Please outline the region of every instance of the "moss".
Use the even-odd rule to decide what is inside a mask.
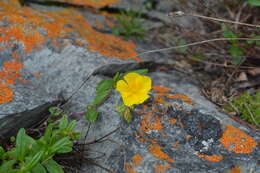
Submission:
[[[253,124],[260,125],[260,91],[257,91],[255,95],[250,95],[250,94],[246,92],[242,94],[238,97],[231,99],[230,103],[232,103],[223,107],[230,112],[238,112],[241,116],[241,118]]]

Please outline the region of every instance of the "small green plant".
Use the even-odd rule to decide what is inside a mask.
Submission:
[[[117,18],[118,25],[117,23],[112,29],[112,33],[117,36],[120,35],[124,36],[125,39],[128,40],[130,36],[133,36],[139,39],[143,39],[145,31],[142,27],[141,16],[141,12],[136,12],[132,10],[126,10],[128,11],[123,11],[119,12],[122,13]]]
[[[233,65],[237,65],[242,64],[245,59],[244,59],[241,57],[247,53],[240,47],[249,47],[249,46],[254,44],[258,46],[260,45],[260,41],[253,40],[249,40],[245,42],[242,43],[237,41],[238,40],[229,40],[230,46],[228,51],[231,56],[233,57],[231,61],[231,62]],[[239,35],[234,32],[230,29],[228,29],[224,24],[222,27],[223,32],[223,36],[226,38],[236,38],[243,37],[243,34],[239,34]],[[259,39],[260,37],[260,35],[252,34],[249,36],[245,36],[254,39]]]
[[[113,90],[116,90],[120,92],[123,100],[124,104],[120,105],[115,108],[118,113],[122,117],[128,122],[130,122],[132,118],[131,111],[134,110],[134,104],[139,104],[143,102],[148,98],[147,94],[151,88],[151,79],[146,76],[142,76],[149,71],[146,69],[139,69],[141,70],[136,70],[121,74],[117,72],[113,79],[108,79],[100,81],[97,85],[96,90],[96,95],[94,99],[91,104],[86,107],[87,112],[86,110],[85,119],[91,122],[96,122],[99,115],[98,107],[102,105],[106,99],[108,99]],[[141,81],[137,81],[138,78]]]
[[[50,123],[48,125],[43,136],[38,139],[34,139],[26,134],[25,129],[20,129],[15,139],[15,147],[9,151],[5,151],[0,145],[0,173],[62,173],[64,172],[62,168],[53,158],[54,154],[68,153],[72,151],[73,141],[79,137],[79,134],[73,131],[76,124],[76,120],[69,122],[68,118],[65,114],[59,121],[59,123],[56,122]]]
[[[250,4],[252,6],[258,6],[259,8],[260,4],[260,0],[248,0],[248,4]]]
[[[244,55],[244,51],[239,47],[239,44],[237,40],[230,40],[229,43],[230,43],[230,47],[228,51],[231,56],[233,57],[231,61],[232,64],[237,65],[242,63],[242,55]],[[233,31],[229,29],[224,25],[223,24],[222,28],[224,32],[223,31],[223,36],[226,38],[239,38],[239,36],[233,32]]]
[[[238,97],[231,99],[230,103],[228,105],[224,106],[225,109],[231,112],[236,112],[241,115],[241,118],[251,123],[258,125],[260,125],[260,91],[257,91],[255,95],[253,96],[246,92],[242,94]]]

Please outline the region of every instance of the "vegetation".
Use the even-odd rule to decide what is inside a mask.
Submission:
[[[127,10],[129,11],[121,11],[119,16],[117,16],[117,20],[118,24],[115,25],[112,29],[112,33],[115,35],[121,35],[127,40],[132,36],[137,38],[138,39],[143,39],[145,31],[143,27],[142,26],[141,17],[141,13],[140,11],[136,12],[132,10]]]
[[[258,92],[254,95],[250,95],[250,94],[246,92],[237,97],[231,99],[230,104],[225,106],[225,109],[231,112],[235,112],[242,116],[241,117],[241,118],[251,123],[259,126],[260,124],[260,91],[256,91]]]
[[[78,139],[79,134],[73,131],[76,124],[76,120],[69,122],[68,118],[65,114],[59,121],[58,123],[56,122],[49,123],[43,135],[38,139],[34,139],[26,134],[25,129],[20,129],[15,139],[15,146],[9,151],[5,151],[3,147],[0,147],[0,159],[1,163],[0,170],[1,173],[62,173],[64,172],[62,168],[53,158],[55,154],[60,154],[72,152],[73,140]]]

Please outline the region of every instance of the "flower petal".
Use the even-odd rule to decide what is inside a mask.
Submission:
[[[129,88],[127,83],[123,80],[119,80],[116,85],[116,90],[120,92],[122,94],[124,92],[129,92]]]
[[[144,76],[142,78],[142,92],[149,92],[151,90],[152,86],[152,81],[150,77]]]

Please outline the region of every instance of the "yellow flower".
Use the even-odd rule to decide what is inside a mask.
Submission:
[[[142,103],[149,98],[148,92],[152,89],[151,88],[152,82],[150,77],[144,76],[137,73],[132,72],[130,73],[129,73],[124,76],[124,80],[119,80],[116,85],[116,90],[119,91],[122,97],[123,101],[126,106],[131,106],[134,104],[140,104]]]

